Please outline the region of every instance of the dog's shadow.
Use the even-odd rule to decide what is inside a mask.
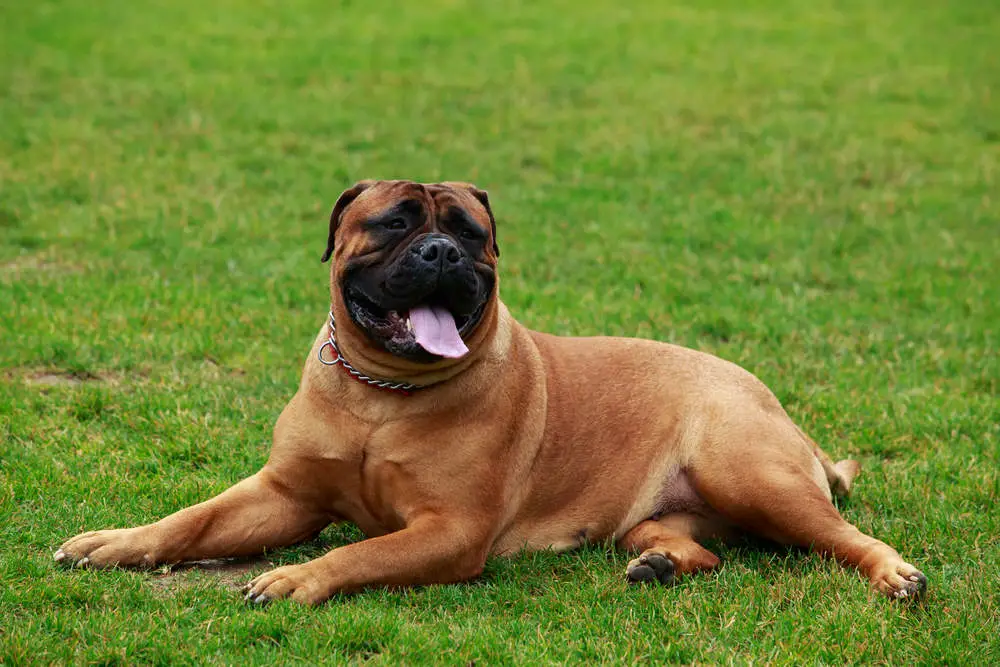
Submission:
[[[222,587],[237,591],[257,575],[279,566],[301,563],[320,557],[334,549],[366,539],[365,534],[354,524],[342,523],[329,526],[311,539],[295,545],[268,551],[261,555],[236,558],[207,559],[180,563],[156,570],[150,578],[150,584],[162,593],[205,584]],[[590,545],[564,553],[543,551],[520,554],[502,565],[491,558],[483,575],[464,584],[470,586],[486,585],[518,575],[526,576],[530,573],[548,580],[557,575],[567,575],[569,571],[587,566],[578,562],[582,552],[604,552],[610,562],[621,566],[626,555],[617,551],[612,543]],[[742,531],[728,540],[710,540],[704,545],[725,560],[736,559],[758,564],[765,577],[770,569],[763,564],[777,560],[806,563],[809,559],[807,549],[783,545]],[[848,506],[847,499],[837,499],[838,509]]]
[[[354,524],[340,524],[330,526],[311,539],[295,545],[267,551],[260,555],[245,557],[209,559],[183,562],[157,569],[151,576],[148,583],[161,592],[167,592],[203,584],[206,578],[214,580],[211,584],[234,590],[238,590],[257,575],[279,566],[300,563],[320,557],[333,549],[365,539],[364,535]]]

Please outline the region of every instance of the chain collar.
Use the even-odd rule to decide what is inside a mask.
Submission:
[[[360,382],[383,390],[396,392],[405,395],[409,395],[413,392],[422,388],[422,386],[401,382],[395,382],[373,378],[364,374],[351,365],[343,356],[339,350],[335,337],[336,332],[334,316],[331,309],[329,316],[329,334],[328,339],[320,348],[318,352],[318,358],[321,363],[327,366],[341,365],[349,375]],[[334,357],[331,362],[324,358],[324,349],[329,346]]]

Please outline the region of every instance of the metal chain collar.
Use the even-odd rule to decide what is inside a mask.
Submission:
[[[395,382],[373,378],[364,374],[352,366],[341,354],[337,345],[335,337],[336,332],[334,316],[331,309],[329,316],[329,338],[320,348],[318,352],[318,358],[321,363],[327,366],[341,365],[353,378],[361,382],[380,389],[402,393],[407,395],[422,388],[421,386],[403,382]],[[325,360],[323,352],[328,345],[335,357],[332,361]]]

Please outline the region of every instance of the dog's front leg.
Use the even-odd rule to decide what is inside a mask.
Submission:
[[[394,587],[455,582],[473,578],[481,574],[489,547],[488,536],[483,534],[483,523],[470,521],[467,516],[459,520],[437,515],[423,515],[400,531],[338,548],[317,559],[301,564],[281,567],[259,576],[245,586],[246,600],[260,603],[285,597],[307,604],[320,604],[336,593],[344,593],[377,586]]]
[[[155,523],[132,528],[94,531],[81,534],[65,542],[54,555],[57,561],[79,566],[104,567],[148,567],[160,564],[202,559],[257,554],[266,548],[289,545],[307,538],[321,530],[331,518],[296,498],[288,487],[275,478],[266,469],[239,483],[212,499],[179,511]]]

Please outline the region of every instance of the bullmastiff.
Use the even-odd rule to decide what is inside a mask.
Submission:
[[[210,558],[245,556],[310,539],[332,522],[353,521],[367,537],[308,562],[276,568],[253,579],[245,588],[246,599],[259,603],[286,597],[309,605],[368,587],[395,587],[463,581],[480,575],[487,557],[538,549],[564,550],[607,539],[635,554],[624,573],[630,582],[669,582],[682,575],[716,568],[721,561],[700,542],[744,532],[829,555],[860,570],[877,590],[893,598],[917,598],[926,590],[926,577],[887,545],[843,520],[831,498],[848,492],[859,465],[851,460],[834,463],[788,416],[774,395],[754,375],[720,358],[674,345],[638,339],[556,337],[519,325],[499,298],[497,227],[486,192],[470,184],[364,180],[344,192],[333,207],[324,261],[331,258],[330,311],[308,354],[299,389],[276,422],[270,456],[262,469],[214,498],[142,527],[82,533],[63,544],[53,557],[62,563],[89,567],[146,566]]]

